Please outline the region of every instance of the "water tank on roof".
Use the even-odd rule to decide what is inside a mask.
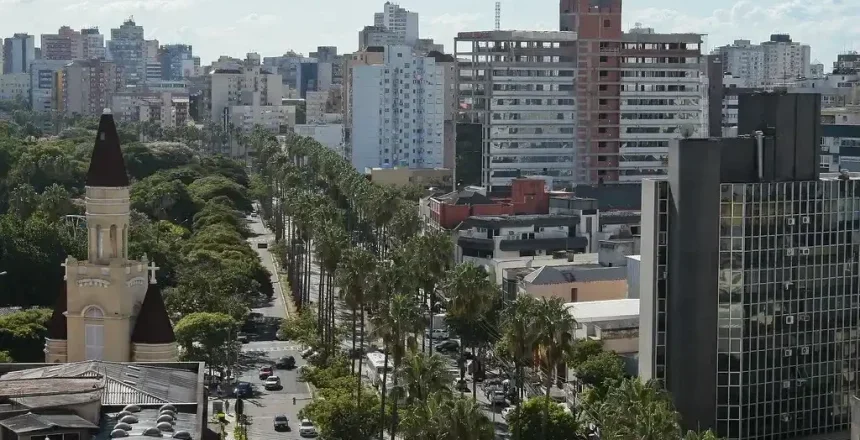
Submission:
[[[180,431],[176,431],[173,436],[173,438],[180,440],[191,440],[192,438],[191,434],[187,431],[182,430]]]
[[[170,410],[162,410],[159,415],[168,415],[174,418],[176,417],[176,413],[174,411]]]
[[[123,418],[123,417],[132,415],[132,413],[127,411],[122,411],[118,413],[117,412],[116,418],[119,419]]]
[[[132,428],[130,424],[126,423],[119,423],[114,426],[114,429],[121,429],[126,431],[130,431]]]

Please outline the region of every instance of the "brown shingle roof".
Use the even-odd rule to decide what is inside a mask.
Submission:
[[[136,320],[135,326],[132,335],[132,343],[155,344],[165,344],[175,342],[175,337],[170,319],[165,307],[161,292],[158,284],[150,284],[146,295]]]
[[[51,317],[47,324],[47,337],[50,339],[63,340],[67,339],[67,323],[65,313],[67,309],[67,285],[64,280]]]
[[[103,187],[125,187],[130,185],[124,162],[117,131],[113,117],[109,112],[101,116],[97,134],[86,181],[86,186]]]

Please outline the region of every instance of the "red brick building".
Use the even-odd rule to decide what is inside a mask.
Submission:
[[[544,179],[513,179],[510,197],[499,198],[485,195],[475,190],[466,189],[431,198],[429,203],[432,222],[445,229],[452,229],[471,216],[504,215],[547,214],[549,210],[549,195],[546,190]]]

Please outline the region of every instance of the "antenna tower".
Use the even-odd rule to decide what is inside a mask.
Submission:
[[[495,5],[495,30],[500,30],[500,26],[501,6],[501,2],[496,0]]]

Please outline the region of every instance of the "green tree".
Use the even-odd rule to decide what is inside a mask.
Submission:
[[[519,433],[520,438],[527,439],[564,440],[578,440],[587,438],[584,426],[570,413],[557,404],[552,405],[549,410],[549,416],[545,433],[543,434],[544,402],[543,398],[533,398],[526,401],[512,412],[507,421],[512,431]]]
[[[9,356],[19,362],[44,362],[45,356],[43,350],[47,330],[46,326],[52,313],[51,309],[25,309],[0,316],[0,345]]]
[[[134,183],[130,191],[131,205],[132,209],[142,212],[154,219],[161,220],[168,220],[174,223],[189,227],[192,219],[197,211],[197,204],[185,184],[178,180],[168,180],[164,174],[156,173],[140,181]]]
[[[365,398],[362,405],[358,406],[348,389],[328,389],[321,390],[321,396],[315,399],[302,410],[300,416],[309,418],[317,424],[322,438],[334,440],[368,440],[373,439],[383,425],[380,413],[380,404],[379,399],[372,390],[365,391]],[[349,380],[355,381],[357,379],[351,378]]]
[[[305,346],[310,347],[316,347],[320,343],[319,339],[319,335],[316,330],[316,325],[317,321],[312,310],[306,307],[297,313],[290,316],[282,322],[280,329],[285,339],[299,342]]]
[[[222,371],[233,367],[238,358],[239,350],[236,340],[238,329],[238,322],[230,316],[222,313],[215,313],[199,312],[186,315],[176,323],[175,328],[176,341],[183,350],[183,359],[191,361],[204,361],[210,368],[214,367]]]
[[[448,371],[447,362],[437,354],[431,355],[415,352],[407,356],[401,368],[396,371],[399,383],[398,394],[405,396],[407,404],[422,404],[433,394],[445,395],[450,393],[450,386],[452,378]]]
[[[549,421],[549,411],[551,404],[550,393],[555,383],[559,368],[563,368],[563,361],[569,358],[573,351],[573,336],[576,326],[576,322],[570,314],[562,301],[558,298],[541,298],[537,308],[537,347],[541,360],[541,367],[544,378],[545,396],[544,426],[546,427]]]
[[[600,354],[603,352],[603,343],[601,340],[589,339],[579,339],[574,342],[573,349],[570,357],[569,364],[574,368],[591,358]]]
[[[0,363],[10,363],[14,362],[13,358],[11,356],[8,351],[0,351]]]
[[[642,383],[637,377],[624,380],[618,387],[611,389],[604,400],[585,408],[586,414],[600,429],[602,439],[611,440],[625,440],[633,438],[644,440],[662,440],[670,438],[679,438],[681,435],[678,416],[673,407],[670,396],[655,382]]]
[[[608,351],[603,351],[598,354],[591,357],[580,363],[575,369],[577,378],[584,384],[591,387],[589,398],[600,399],[604,398],[609,389],[617,386],[625,377],[623,362],[616,353]]]
[[[404,438],[418,440],[491,440],[495,438],[494,426],[481,409],[472,399],[452,398],[446,395],[434,394],[423,404],[412,405],[406,408],[403,415],[401,424]]]
[[[208,200],[220,196],[224,196],[230,199],[236,208],[244,212],[251,212],[252,208],[252,204],[246,187],[226,177],[215,175],[210,175],[196,180],[188,187],[189,191],[199,200]]]

